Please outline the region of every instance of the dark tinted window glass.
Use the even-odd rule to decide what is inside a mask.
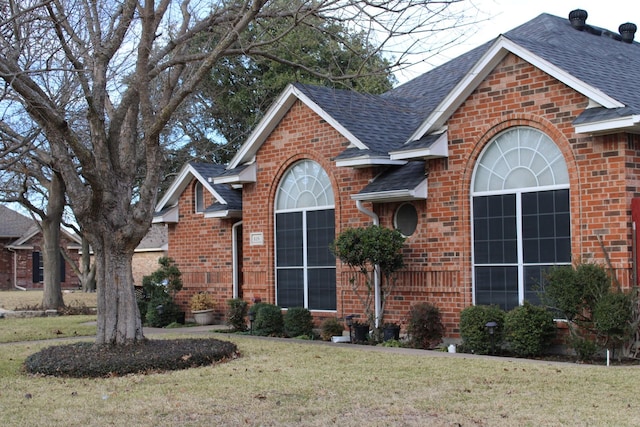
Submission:
[[[294,307],[300,307],[304,306],[304,293],[303,270],[301,269],[277,269],[277,281],[278,285],[277,292],[277,302],[279,306],[283,308]]]
[[[293,266],[303,266],[303,243],[302,212],[293,212],[291,213],[280,213],[276,215],[276,254],[278,267]]]

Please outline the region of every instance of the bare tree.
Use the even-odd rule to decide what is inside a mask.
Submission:
[[[235,0],[210,2],[158,0],[6,0],[0,3],[0,78],[4,83],[0,112],[0,124],[20,133],[27,118],[38,125],[49,143],[52,169],[62,178],[72,210],[95,254],[98,301],[97,343],[121,344],[144,339],[132,283],[131,262],[134,250],[150,226],[162,167],[161,133],[178,107],[222,59],[240,55],[259,56],[290,64],[318,77],[335,80],[354,76],[332,76],[328,70],[311,69],[291,59],[280,59],[273,45],[299,25],[312,26],[315,18],[346,23],[367,36],[371,44],[381,51],[388,47],[395,49],[393,64],[397,67],[405,65],[406,54],[415,51],[417,39],[425,42],[430,34],[461,25],[460,11],[451,8],[462,1],[406,0]],[[349,49],[348,40],[343,40],[344,49]]]
[[[0,168],[3,172],[0,187],[0,201],[18,203],[30,211],[41,232],[42,238],[41,252],[43,264],[43,291],[42,308],[47,309],[59,309],[65,307],[61,289],[61,263],[60,228],[64,211],[66,205],[64,183],[59,174],[51,170],[48,165],[48,150],[43,150],[41,145],[45,144],[38,129],[27,131],[25,138],[8,128],[4,127],[0,129]]]

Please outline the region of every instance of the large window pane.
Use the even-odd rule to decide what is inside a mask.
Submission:
[[[281,307],[285,308],[294,307],[300,307],[304,306],[304,272],[302,268],[297,269],[277,269],[277,281],[278,285],[277,290],[277,304]]]
[[[335,266],[335,257],[330,248],[331,245],[335,238],[335,215],[334,210],[325,210],[321,211],[311,211],[307,213],[307,262],[308,266]]]
[[[302,223],[303,217],[301,212],[292,212],[290,213],[281,213],[276,215],[276,258],[278,267],[295,266],[303,266],[303,225]]]
[[[336,310],[336,276],[334,268],[324,268],[320,269],[308,269],[308,279],[309,309],[314,310]]]
[[[498,305],[504,310],[510,310],[518,305],[518,282],[517,267],[491,266],[493,267],[476,267],[475,272],[475,278],[476,296],[475,301],[476,305]]]

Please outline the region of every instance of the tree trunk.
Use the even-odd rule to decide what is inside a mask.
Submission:
[[[93,266],[91,263],[90,245],[87,239],[83,237],[82,240],[82,253],[80,263],[80,271],[79,278],[84,292],[96,292],[95,267],[95,263]]]
[[[61,259],[60,236],[60,230],[65,202],[65,195],[64,184],[58,175],[55,172],[52,176],[49,188],[47,211],[41,221],[41,225],[43,240],[42,246],[43,268],[43,295],[42,306],[45,310],[50,309],[57,310],[64,307],[64,302],[61,289],[61,263],[64,261]]]
[[[144,340],[142,325],[134,291],[132,269],[133,249],[127,249],[124,243],[118,240],[114,234],[106,233],[97,239],[91,238],[96,261],[97,301],[98,316],[96,344],[123,344],[136,343]]]

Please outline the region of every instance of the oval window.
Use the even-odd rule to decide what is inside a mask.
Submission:
[[[416,208],[410,203],[407,203],[400,206],[397,210],[395,214],[394,223],[395,228],[399,231],[405,236],[411,236],[415,231],[417,227],[418,221],[418,216]]]

